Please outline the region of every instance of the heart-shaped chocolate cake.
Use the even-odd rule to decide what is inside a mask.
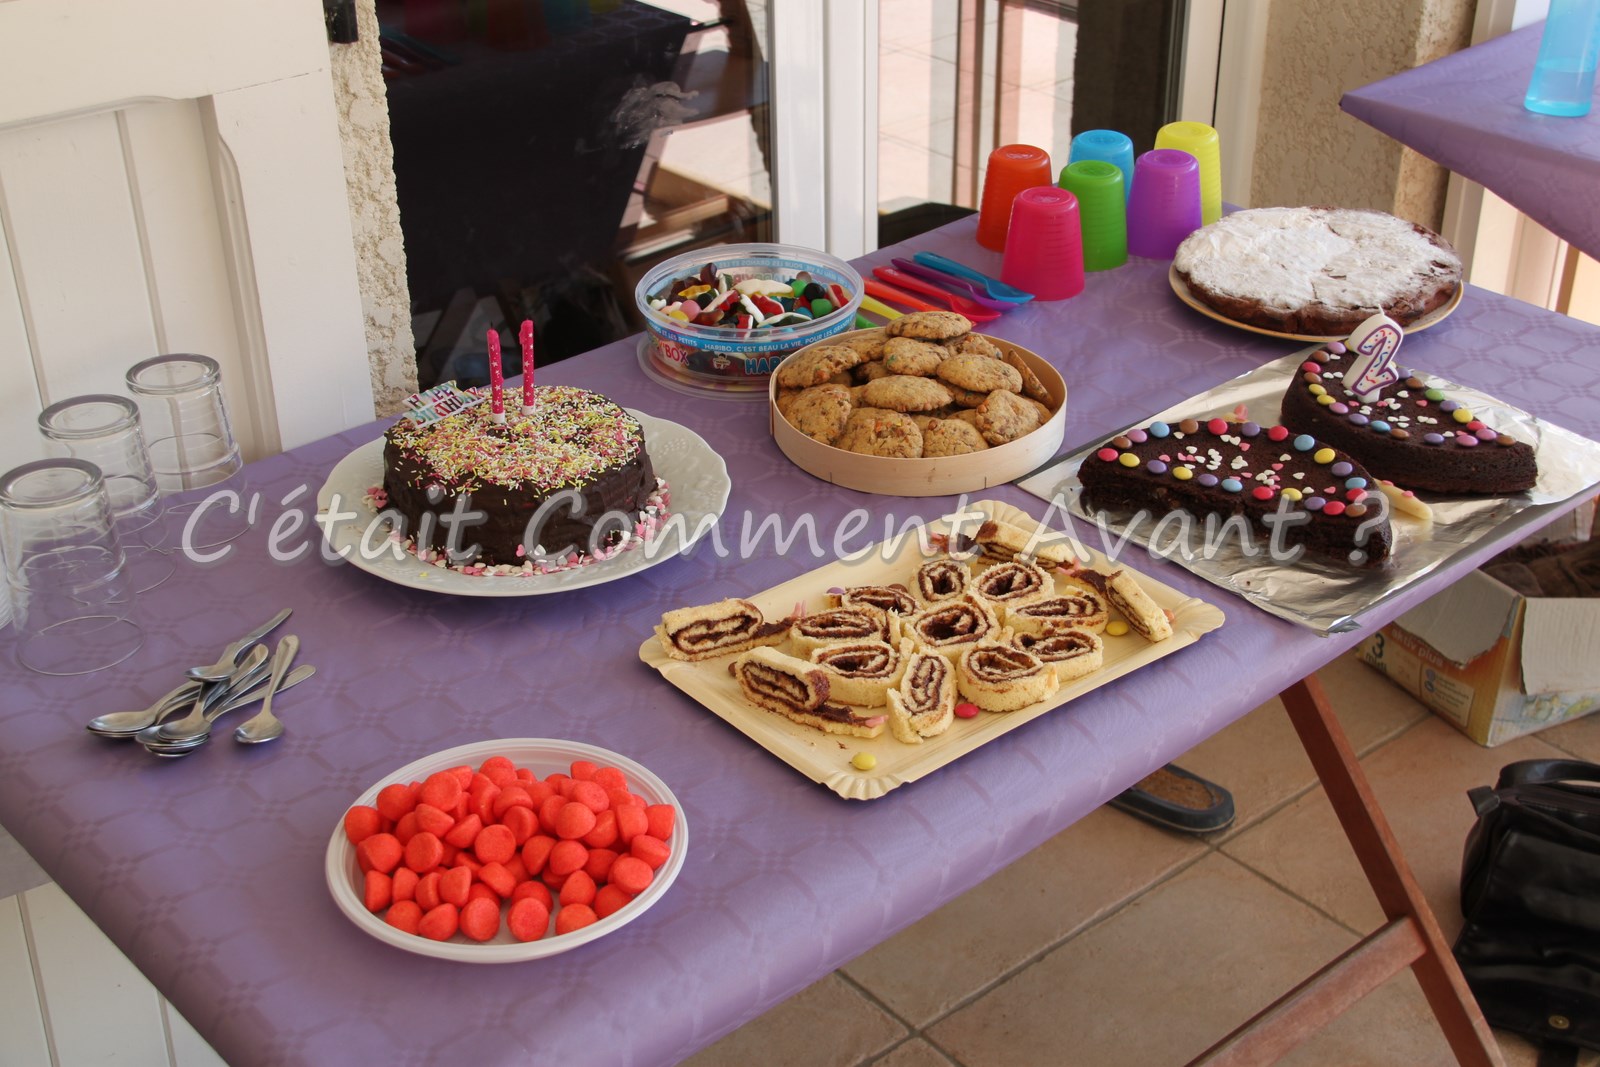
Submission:
[[[1267,551],[1303,546],[1307,552],[1358,565],[1374,565],[1388,558],[1394,541],[1385,501],[1373,476],[1348,455],[1306,434],[1296,434],[1285,427],[1216,419],[1187,419],[1171,424],[1159,420],[1119,435],[1085,457],[1078,474],[1090,509],[1147,510],[1154,525],[1142,530],[1158,548],[1181,531],[1167,529],[1170,514],[1180,513],[1202,520],[1210,516],[1245,516]],[[1202,535],[1195,536],[1189,547],[1197,548]]]
[[[1508,494],[1532,488],[1538,476],[1533,447],[1485,425],[1472,411],[1412,371],[1396,371],[1397,379],[1366,401],[1343,381],[1353,362],[1353,353],[1341,342],[1330,342],[1309,356],[1299,367],[1282,400],[1282,422],[1298,432],[1310,434],[1350,453],[1374,474],[1410,489],[1445,493]]]

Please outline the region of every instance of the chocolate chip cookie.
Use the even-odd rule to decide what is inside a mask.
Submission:
[[[958,352],[950,355],[939,366],[936,373],[938,378],[946,383],[968,391],[988,393],[998,390],[1020,393],[1022,389],[1022,377],[1016,369],[1004,361],[973,353]]]
[[[843,433],[833,443],[835,447],[863,454],[896,458],[919,458],[922,454],[922,433],[910,416],[896,411],[868,408],[857,408],[849,417]]]
[[[1008,350],[1000,353],[1000,358],[1020,374],[1022,381],[1022,395],[1048,405],[1051,401],[1051,397],[1042,382],[1021,356],[1014,351]]]
[[[791,401],[786,417],[794,427],[807,436],[824,444],[832,443],[842,432],[853,409],[850,389],[831,383],[806,389]]]
[[[863,395],[869,406],[904,412],[933,410],[952,403],[951,392],[943,385],[934,379],[904,375],[890,375],[866,384]]]
[[[875,328],[842,335],[831,340],[832,344],[850,347],[862,352],[867,361],[881,360],[884,344],[888,337],[885,328]]]
[[[949,353],[942,345],[917,340],[907,337],[893,337],[884,344],[882,364],[889,373],[919,376],[932,376]]]
[[[972,333],[945,344],[953,351],[982,355],[992,358],[1001,358],[1001,349],[988,339],[980,335]]]
[[[1037,428],[1041,423],[1038,410],[1034,403],[1016,394],[1003,390],[995,390],[976,410],[977,428],[991,445],[1000,445],[1017,439]]]
[[[928,458],[966,454],[987,449],[989,446],[980,432],[968,422],[956,419],[938,420],[923,428],[923,457]]]
[[[842,345],[820,345],[799,351],[785,360],[776,371],[779,387],[806,388],[825,383],[842,371],[846,371],[862,362],[865,358],[859,350]]]
[[[885,329],[889,337],[908,337],[913,339],[939,342],[956,339],[969,332],[974,324],[964,316],[952,311],[921,311],[907,314],[890,322]]]

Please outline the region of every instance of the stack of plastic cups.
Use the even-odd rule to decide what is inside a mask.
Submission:
[[[1122,171],[1114,164],[1102,160],[1086,159],[1069,164],[1061,173],[1058,186],[1073,193],[1078,200],[1082,235],[1084,269],[1091,272],[1112,269],[1125,263],[1127,257],[1126,206]]]
[[[1060,300],[1077,295],[1084,289],[1084,259],[1078,200],[1072,193],[1054,186],[1024,189],[1015,199],[1005,246],[1001,281],[1031,293],[1040,301]]]
[[[1178,121],[1163,126],[1157,133],[1154,146],[1159,149],[1175,149],[1187,152],[1196,158],[1199,168],[1202,225],[1209,225],[1221,218],[1220,161],[1218,133],[1212,126],[1196,122]]]
[[[1134,185],[1128,204],[1128,251],[1131,255],[1157,259],[1172,259],[1180,242],[1201,225],[1199,166],[1194,156],[1176,149],[1155,149],[1141,155],[1136,162]]]
[[[1027,188],[1052,185],[1052,170],[1048,153],[1043,148],[1022,144],[1011,144],[998,147],[990,154],[985,174],[977,228],[977,240],[980,245],[995,251],[1004,251],[1013,203],[1018,194]]]
[[[1113,164],[1122,172],[1125,201],[1131,193],[1134,174],[1134,151],[1131,139],[1119,131],[1097,129],[1081,132],[1072,139],[1069,152],[1068,165],[1083,160],[1097,160]]]

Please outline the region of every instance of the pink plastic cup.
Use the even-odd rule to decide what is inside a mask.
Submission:
[[[994,251],[1002,251],[1006,245],[1009,222],[1015,198],[1023,190],[1031,187],[1051,185],[1053,180],[1049,155],[1044,149],[1026,144],[1008,144],[992,150],[987,162],[976,236],[979,244]]]
[[[1085,277],[1079,204],[1073,193],[1053,185],[1024,189],[1015,199],[1005,243],[1001,278],[1005,283],[1035,294],[1036,299],[1045,301],[1065,299],[1084,291]]]
[[[1193,154],[1175,149],[1154,149],[1139,156],[1136,162],[1134,182],[1127,208],[1128,251],[1132,256],[1171,260],[1183,239],[1202,225],[1199,164]]]

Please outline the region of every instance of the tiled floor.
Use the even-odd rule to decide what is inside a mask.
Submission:
[[[1239,812],[1234,828],[1199,838],[1160,830],[1111,809],[1101,809],[979,886],[687,1061],[688,1067],[821,1067],[1014,1067],[1034,1064],[1144,1067],[1185,1062],[1379,924],[1381,914],[1280,704],[1275,699],[1187,754],[1179,763],[1232,789]],[[1600,715],[1490,749],[1474,744],[1354,658],[1346,655],[1320,675],[1382,806],[1449,938],[1460,926],[1456,889],[1462,843],[1474,817],[1464,790],[1493,781],[1503,763],[1564,753],[1600,761]],[[1283,1061],[1295,1065],[1442,1065],[1454,1062],[1410,973],[1395,978]],[[1533,1048],[1513,1035],[1501,1035],[1510,1067],[1533,1067]]]

